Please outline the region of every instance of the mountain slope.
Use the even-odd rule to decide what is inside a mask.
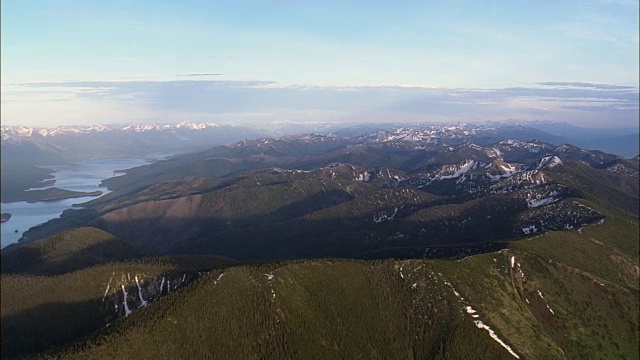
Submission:
[[[15,196],[30,188],[36,188],[50,185],[53,181],[52,171],[47,169],[42,168],[26,164],[14,163],[8,163],[2,160],[1,165],[1,176],[0,180],[2,185],[0,188],[0,199],[7,199]]]
[[[405,357],[428,358],[512,358],[559,359],[607,358],[614,354],[630,359],[638,356],[638,272],[630,272],[624,262],[637,263],[637,258],[619,252],[620,244],[638,244],[637,223],[615,223],[588,227],[581,231],[547,233],[534,240],[510,243],[509,250],[471,256],[459,261],[444,260],[362,261],[324,259],[235,267],[210,272],[184,287],[116,322],[82,344],[54,352],[66,358],[138,357],[285,358],[392,358]],[[140,300],[130,301],[130,308],[139,307]],[[627,274],[621,278],[613,274]]]
[[[1,345],[3,358],[36,353],[85,338],[142,305],[134,301],[150,303],[191,282],[205,271],[238,263],[233,260],[215,256],[141,258],[139,252],[111,235],[93,228],[81,228],[2,253],[2,269],[0,293],[2,302],[1,321]],[[124,306],[124,299],[131,302],[131,307]]]
[[[129,244],[108,233],[96,228],[77,228],[56,235],[50,238],[30,243],[23,246],[11,246],[3,249],[1,257],[3,274],[16,273],[27,273],[41,275],[57,275],[101,264],[139,258],[143,253]]]
[[[508,353],[464,316],[455,297],[442,282],[432,282],[433,292],[415,291],[401,281],[391,263],[371,265],[340,262],[310,262],[298,264],[289,264],[277,269],[269,267],[228,269],[222,277],[217,273],[211,273],[174,296],[131,316],[126,323],[120,324],[79,355],[93,357],[111,356],[118,357],[142,354],[153,357],[199,357],[207,354],[215,358],[359,358],[388,358],[409,356],[439,358],[469,358],[475,351],[506,359],[512,357]]]
[[[395,132],[343,139],[333,136],[310,135],[242,142],[168,160],[135,169],[114,181],[117,190],[100,199],[83,204],[88,209],[66,213],[60,218],[25,233],[25,238],[35,239],[80,225],[98,227],[154,254],[215,254],[241,259],[281,259],[323,257],[377,258],[434,256],[438,257],[459,256],[499,249],[505,241],[541,232],[577,228],[603,219],[606,215],[601,209],[624,212],[633,218],[638,209],[637,168],[632,161],[596,151],[587,151],[568,144],[555,146],[537,141],[504,140],[484,147],[470,142],[461,129],[453,128],[444,140],[441,131],[400,129]],[[273,151],[269,156],[255,155],[265,151]],[[447,145],[445,141],[456,141],[459,145]],[[232,168],[224,167],[221,163],[234,164]],[[335,162],[347,159],[353,163]]]

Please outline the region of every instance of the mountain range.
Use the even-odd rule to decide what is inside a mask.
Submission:
[[[127,171],[125,175],[103,181],[111,192],[25,233],[21,241],[2,250],[2,357],[20,356],[78,358],[184,357],[243,358],[528,358],[533,359],[638,358],[639,327],[639,157],[631,159],[562,143],[553,135],[518,124],[456,124],[373,128],[355,127],[330,132],[249,139],[173,157]]]
[[[177,153],[204,149],[211,146],[263,135],[261,132],[245,127],[218,124],[209,122],[200,123],[183,122],[176,124],[147,124],[139,123],[123,125],[63,126],[55,128],[43,128],[19,126],[2,126],[2,163],[17,163],[33,165],[54,165],[100,158],[118,158],[140,156],[161,153]]]
[[[405,127],[425,130],[425,124],[397,124],[389,123],[350,125],[330,122],[306,124],[286,123],[261,124],[247,127],[204,122],[198,123],[184,121],[176,124],[153,124],[145,123],[93,125],[89,126],[61,126],[54,128],[15,126],[4,126],[0,127],[2,142],[2,163],[18,163],[36,165],[50,165],[99,158],[116,158],[148,155],[149,154],[191,152],[239,140],[269,136],[280,136],[293,133],[312,132],[325,135],[334,134],[345,138]],[[605,129],[584,128],[561,122],[543,121],[534,122],[500,121],[484,123],[461,123],[454,125],[427,125],[435,133],[439,131],[446,135],[457,128],[468,132],[458,133],[457,136],[467,136],[479,131],[485,133],[487,142],[503,140],[507,138],[522,140],[535,139],[557,145],[568,143],[587,149],[604,151],[628,158],[639,154],[638,128],[620,129],[615,128]],[[505,130],[511,128],[514,134],[505,134]]]

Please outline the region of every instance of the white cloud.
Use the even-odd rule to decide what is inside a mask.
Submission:
[[[77,123],[99,123],[133,121],[171,122],[186,119],[216,121],[371,121],[462,121],[497,120],[510,118],[526,120],[543,119],[563,120],[583,125],[597,125],[605,121],[614,122],[620,126],[637,126],[638,110],[638,87],[586,82],[542,82],[535,86],[496,89],[405,86],[313,86],[293,85],[264,81],[241,81],[183,80],[179,81],[106,81],[33,83],[3,87],[2,121],[7,124],[54,125]]]

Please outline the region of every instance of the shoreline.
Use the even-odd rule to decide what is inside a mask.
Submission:
[[[12,214],[7,212],[8,213],[1,213],[0,216],[0,223],[3,223],[8,221],[12,216]]]
[[[99,190],[88,192],[75,191],[62,189],[53,187],[53,188],[38,190],[23,191],[22,193],[12,196],[7,200],[7,196],[2,199],[2,203],[11,203],[24,201],[28,203],[45,202],[50,202],[75,198],[90,196],[100,196],[104,193]]]

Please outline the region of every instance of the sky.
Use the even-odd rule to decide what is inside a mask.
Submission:
[[[500,120],[553,120],[594,127],[638,127],[639,47],[639,0],[493,1],[404,1],[182,1],[2,0],[1,5],[1,124],[43,126],[140,122],[214,121],[223,123],[298,122],[447,122]]]

